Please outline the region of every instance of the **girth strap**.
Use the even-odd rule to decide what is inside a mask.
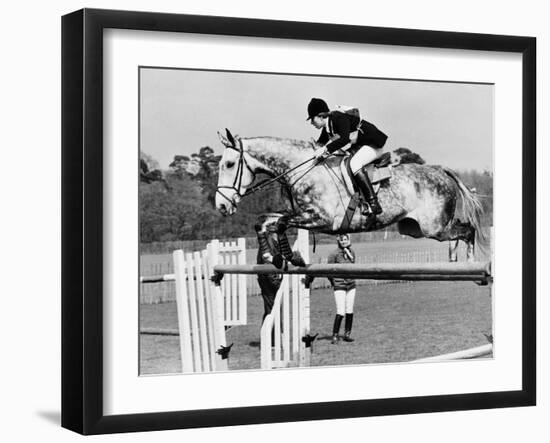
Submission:
[[[360,194],[356,191],[351,197],[340,227],[340,231],[347,232],[351,224],[354,215],[357,208],[360,204],[361,200]]]

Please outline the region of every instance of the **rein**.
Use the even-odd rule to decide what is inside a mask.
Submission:
[[[254,193],[277,181],[280,181],[281,178],[300,167],[315,159],[315,157],[313,157],[291,168],[285,172],[278,175],[270,179],[265,180],[255,185],[246,191],[243,197]],[[301,178],[308,172],[312,169],[308,169],[305,173],[300,176],[298,180],[295,180],[293,184],[297,182]]]
[[[244,149],[242,144],[242,140],[238,139],[239,143],[239,148],[232,145],[230,146],[226,145],[226,148],[233,149],[239,153],[239,157],[236,174],[232,186],[217,186],[216,193],[220,195],[234,206],[244,197],[251,195],[260,190],[276,182],[280,182],[283,177],[300,167],[310,162],[316,158],[314,156],[278,175],[270,179],[267,179],[251,187],[243,194],[240,193],[244,169],[244,166],[249,170],[253,177],[252,183],[256,177],[256,173],[249,165],[244,155]],[[236,192],[232,200],[224,194],[220,189],[231,189]],[[306,172],[299,177],[291,186],[294,184],[313,168],[309,168]]]

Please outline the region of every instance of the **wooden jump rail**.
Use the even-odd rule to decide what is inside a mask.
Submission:
[[[453,360],[473,359],[477,358],[488,357],[492,354],[493,350],[493,345],[489,343],[489,344],[482,345],[477,347],[455,352],[419,359],[411,361],[417,363],[438,362],[445,362]]]
[[[175,274],[166,274],[162,275],[142,276],[140,276],[140,283],[157,283],[171,281],[175,281]]]
[[[176,279],[175,274],[166,274],[162,275],[140,276],[140,283],[160,283],[164,282],[175,281]],[[193,280],[196,280],[197,276],[193,276]],[[204,276],[200,276],[199,278],[204,280]],[[186,277],[186,281],[188,281],[188,277]]]
[[[300,274],[315,277],[342,277],[360,279],[385,280],[430,281],[473,281],[483,284],[487,284],[492,281],[490,262],[456,263],[442,262],[443,263],[399,264],[392,263],[382,264],[313,264],[302,267],[289,266],[287,270],[281,270],[271,265],[220,265],[214,266],[215,279],[221,277],[225,274]]]

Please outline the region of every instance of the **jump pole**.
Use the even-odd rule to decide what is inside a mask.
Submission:
[[[397,264],[393,263],[379,264],[312,264],[302,267],[289,266],[287,270],[281,270],[269,264],[263,265],[220,265],[214,266],[214,273],[219,275],[228,274],[271,274],[276,273],[309,275],[315,277],[322,277],[329,276],[362,279],[385,280],[436,281],[472,281],[487,283],[491,281],[491,262],[457,263],[441,262],[443,263]]]
[[[433,362],[439,362],[455,360],[466,359],[472,359],[490,355],[493,350],[493,345],[489,343],[485,345],[451,353],[444,354],[431,357],[414,360],[412,362],[416,363]]]

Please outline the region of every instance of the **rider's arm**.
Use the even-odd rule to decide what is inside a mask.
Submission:
[[[351,130],[349,118],[345,115],[341,113],[333,113],[331,116],[333,128],[334,133],[339,137],[326,145],[328,152],[332,153],[341,148],[347,145],[350,141],[350,132]]]
[[[319,137],[316,143],[319,145],[325,145],[329,140],[329,136],[326,130],[326,129],[323,128]]]

